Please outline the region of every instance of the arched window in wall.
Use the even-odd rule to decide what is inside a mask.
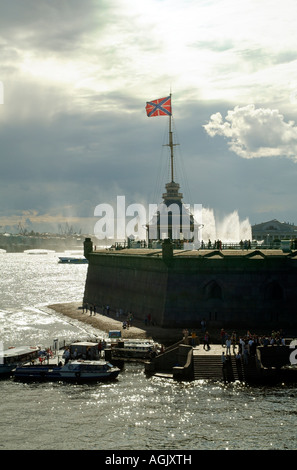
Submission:
[[[210,281],[204,288],[204,294],[207,299],[222,299],[222,290],[219,284],[215,281]]]
[[[265,299],[268,300],[272,300],[276,301],[279,300],[283,300],[284,296],[283,290],[279,283],[276,281],[272,281],[268,283],[265,288]]]

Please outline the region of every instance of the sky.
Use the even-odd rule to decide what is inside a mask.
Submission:
[[[248,218],[251,225],[274,219],[297,224],[296,203],[297,157],[297,4],[295,0],[249,0],[242,2],[229,0],[0,0],[0,232],[17,230],[21,227],[31,230],[57,232],[71,226],[76,231],[91,234],[98,219],[94,214],[98,204],[109,204],[116,209],[117,198],[124,195],[126,204],[153,204],[161,201],[165,183],[169,181],[168,132],[168,117],[146,117],[145,103],[172,94],[173,124],[175,139],[175,180],[180,183],[186,204],[199,204],[214,211],[216,218],[222,220],[236,210],[241,220]]]

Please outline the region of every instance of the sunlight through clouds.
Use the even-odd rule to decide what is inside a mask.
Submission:
[[[282,198],[271,218],[282,217],[281,203],[288,219],[295,217],[296,137],[297,56],[296,50],[297,34],[296,26],[297,8],[296,0],[250,0],[243,2],[232,0],[95,0],[15,0],[11,2],[0,0],[0,46],[1,60],[0,81],[3,85],[5,101],[0,107],[1,169],[0,180],[0,214],[2,226],[14,225],[21,211],[33,211],[35,225],[42,214],[65,214],[64,208],[71,207],[73,218],[84,220],[85,211],[92,214],[97,205],[123,193],[132,203],[140,195],[145,201],[151,196],[159,166],[163,132],[166,125],[164,119],[148,121],[144,110],[146,101],[173,93],[173,108],[193,202],[206,204],[229,213],[234,210],[234,199],[238,202],[243,218],[252,217],[265,190],[268,199],[273,187],[281,185]],[[263,176],[272,162],[275,167],[268,184]],[[237,188],[253,186],[248,195]]]

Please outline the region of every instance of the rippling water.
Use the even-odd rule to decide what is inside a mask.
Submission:
[[[1,432],[0,449],[141,450],[153,450],[296,449],[296,438],[297,390],[294,386],[262,387],[248,387],[238,383],[225,385],[200,381],[180,383],[154,377],[146,378],[142,365],[127,364],[116,382],[90,385],[81,385],[54,383],[18,383],[10,379],[0,380],[0,420]],[[0,254],[0,316],[1,338],[6,346],[14,344],[50,344],[54,337],[69,339],[99,332],[89,327],[70,320],[44,308],[51,303],[80,301],[83,294],[87,265],[62,265],[57,263],[57,255]]]

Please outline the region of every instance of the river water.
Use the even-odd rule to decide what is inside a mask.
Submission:
[[[116,382],[87,385],[55,383],[20,383],[7,378],[0,381],[0,427],[1,431],[0,450],[7,450],[185,450],[275,450],[296,449],[297,388],[293,385],[263,386],[251,387],[236,383],[227,385],[200,381],[188,383],[176,383],[170,380],[154,377],[146,378],[142,364],[127,364]],[[52,303],[76,302],[82,299],[88,265],[64,265],[58,263],[58,254],[38,255],[0,253],[0,317],[1,339],[5,348],[14,345],[49,345],[55,339],[70,341],[96,335],[105,336],[88,325],[73,321],[50,310],[46,306]]]

